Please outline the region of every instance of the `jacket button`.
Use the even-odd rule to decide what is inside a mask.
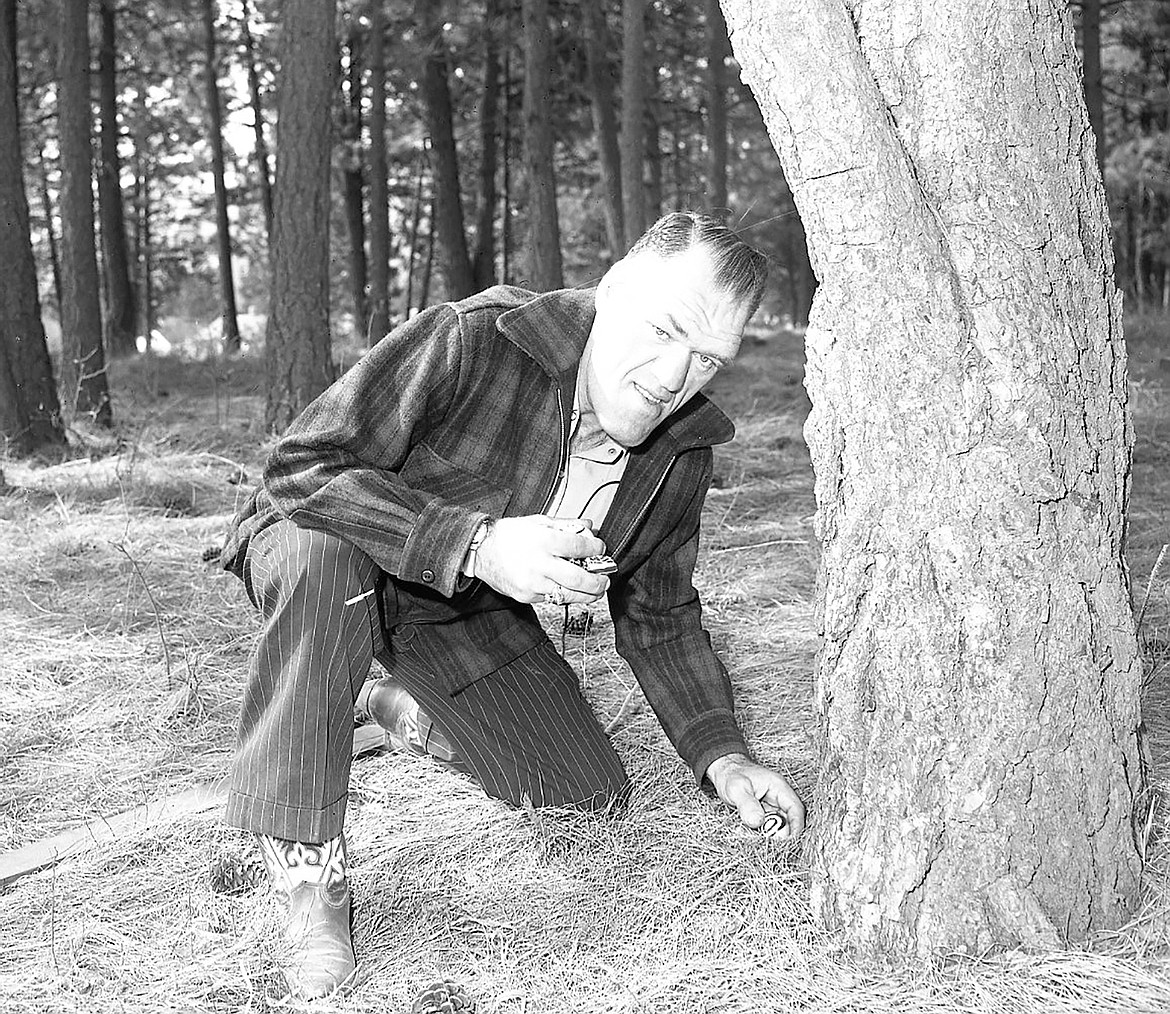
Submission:
[[[429,569],[424,569],[421,575],[424,582],[429,583],[433,583],[435,580],[435,574],[433,570]]]

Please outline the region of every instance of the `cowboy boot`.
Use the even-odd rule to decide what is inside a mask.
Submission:
[[[420,755],[426,755],[458,767],[460,759],[456,749],[439,728],[435,725],[405,688],[389,677],[368,682],[362,687],[355,702],[355,713],[366,714],[387,732],[389,742],[394,749]]]
[[[282,968],[291,994],[298,999],[312,999],[326,996],[349,984],[356,969],[351,930],[351,896],[346,874],[345,842],[343,835],[321,844],[305,844],[260,834],[258,838],[262,857],[274,890],[285,904],[287,912],[284,931],[288,959]]]

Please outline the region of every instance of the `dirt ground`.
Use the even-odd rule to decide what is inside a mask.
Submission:
[[[349,827],[362,981],[356,994],[313,1009],[404,1012],[419,987],[440,976],[468,982],[485,1012],[602,1011],[1066,1012],[1170,1010],[1170,909],[1165,808],[1156,807],[1144,906],[1131,925],[1081,951],[960,958],[921,969],[895,970],[854,962],[811,925],[801,856],[746,832],[721,805],[696,790],[615,651],[605,609],[594,609],[589,634],[565,639],[566,652],[637,785],[630,812],[614,819],[510,810],[428,761],[381,753],[354,764]],[[226,770],[255,619],[237,582],[207,563],[238,500],[258,477],[270,441],[262,433],[262,378],[258,360],[152,358],[113,367],[118,437],[78,432],[89,453],[56,466],[4,463],[10,488],[0,505],[0,852],[217,778]],[[265,891],[215,894],[207,871],[220,860],[249,862],[247,837],[219,826],[214,811],[160,823],[76,853],[0,890],[0,994],[6,1012],[282,1010],[273,903]],[[708,627],[733,676],[746,731],[761,759],[787,770],[806,796],[812,788],[813,587],[819,550],[812,532],[812,473],[800,426],[807,411],[799,335],[780,333],[749,340],[736,365],[716,380],[713,396],[738,420],[738,439],[718,452],[698,578]],[[1170,320],[1153,318],[1128,323],[1135,444],[1127,552],[1147,665],[1144,712],[1155,786],[1170,779],[1170,558],[1156,566],[1170,529]],[[543,614],[557,640],[559,613]]]

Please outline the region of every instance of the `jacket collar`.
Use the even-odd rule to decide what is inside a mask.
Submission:
[[[593,324],[595,288],[582,290],[562,289],[537,295],[522,304],[501,314],[497,319],[498,330],[528,355],[569,393],[570,402],[578,364]],[[731,440],[735,432],[734,425],[724,413],[700,393],[667,419],[646,443],[650,444],[664,439],[679,451],[692,447],[720,444]]]

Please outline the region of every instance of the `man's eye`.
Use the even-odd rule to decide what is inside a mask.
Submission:
[[[698,354],[697,356],[700,367],[705,370],[713,370],[718,368],[720,364],[710,356],[703,354]]]
[[[652,325],[653,330],[656,335],[661,338],[668,338],[669,334],[666,330],[656,325]]]

